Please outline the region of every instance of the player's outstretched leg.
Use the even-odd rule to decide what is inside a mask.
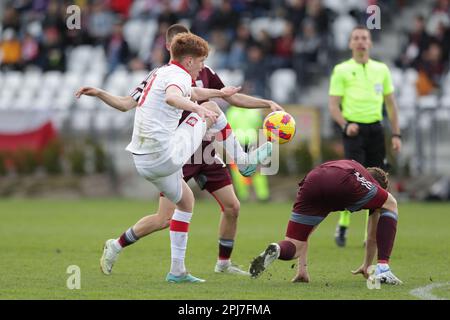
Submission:
[[[216,122],[209,127],[208,131],[216,136],[216,142],[221,143],[223,148],[226,152],[233,160],[237,165],[240,172],[243,176],[250,176],[256,172],[257,165],[264,163],[272,155],[272,142],[266,142],[258,148],[249,153],[245,152],[234,134],[232,129],[227,120],[225,115],[221,110],[216,103],[210,101],[202,104],[204,106],[208,109],[217,113],[218,115]]]
[[[261,254],[252,261],[249,272],[250,272],[252,278],[256,278],[262,274],[272,262],[274,262],[280,255],[280,246],[276,243],[271,243]]]
[[[269,158],[271,157],[272,153],[272,149],[273,147],[271,142],[266,142],[256,149],[248,153],[248,157],[246,162],[241,163],[237,163],[239,171],[243,176],[247,177],[253,175],[256,171],[257,165],[262,164]]]
[[[106,275],[110,275],[112,271],[113,266],[117,259],[120,252],[120,249],[115,248],[114,242],[117,240],[113,239],[108,239],[110,240],[107,240],[104,246],[103,253],[101,257],[100,262],[101,271]]]

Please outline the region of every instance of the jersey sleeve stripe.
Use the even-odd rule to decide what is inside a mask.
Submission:
[[[174,86],[178,88],[183,94],[184,95],[185,94],[183,90],[182,91],[181,87],[175,84],[170,84],[166,87],[165,91],[167,91],[168,88],[172,86]]]

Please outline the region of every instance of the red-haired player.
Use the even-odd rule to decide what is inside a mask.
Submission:
[[[285,239],[276,243],[272,243],[251,263],[250,270],[252,277],[258,277],[275,259],[286,260],[298,259],[298,274],[293,278],[293,282],[310,282],[307,263],[308,238],[321,222],[331,212],[347,209],[352,212],[362,209],[369,209],[368,237],[364,262],[353,274],[363,274],[367,279],[369,270],[378,248],[378,262],[375,271],[375,276],[381,283],[396,284],[402,283],[391,271],[388,264],[392,250],[396,233],[398,214],[397,202],[393,196],[386,190],[388,186],[387,174],[379,168],[365,168],[357,162],[352,160],[340,160],[327,162],[315,168],[300,182],[297,196],[288,225]]]

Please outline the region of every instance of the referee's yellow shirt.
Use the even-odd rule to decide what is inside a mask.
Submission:
[[[372,123],[383,120],[382,108],[385,95],[391,94],[394,90],[390,72],[386,64],[371,59],[365,64],[358,63],[352,58],[335,66],[331,76],[329,92],[329,96],[341,96],[342,113],[344,118],[349,122]]]

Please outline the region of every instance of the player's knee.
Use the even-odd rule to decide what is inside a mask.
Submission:
[[[179,210],[187,212],[193,212],[193,210],[195,199],[192,190],[189,188],[185,188],[184,190],[183,188],[183,193],[180,201],[176,203]]]
[[[239,200],[236,199],[236,201],[224,204],[224,214],[226,214],[234,218],[238,218],[240,209],[240,204]]]

